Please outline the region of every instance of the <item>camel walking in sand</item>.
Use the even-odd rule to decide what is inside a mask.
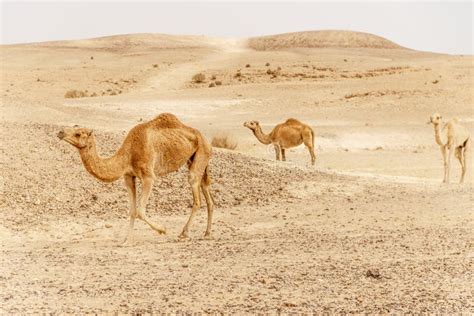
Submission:
[[[106,182],[113,182],[123,176],[130,200],[129,225],[127,234],[123,243],[127,243],[131,236],[136,218],[143,220],[153,229],[161,234],[166,234],[165,228],[150,221],[146,214],[146,206],[156,177],[161,176],[177,170],[187,162],[189,169],[189,182],[192,188],[193,202],[191,214],[180,235],[181,239],[188,237],[188,230],[195,215],[200,206],[200,188],[203,193],[207,204],[208,216],[205,237],[210,237],[214,202],[210,189],[209,163],[211,152],[211,146],[199,131],[183,124],[172,114],[164,113],[150,121],[136,126],[130,130],[122,145],[113,157],[101,158],[97,154],[95,137],[91,130],[84,128],[66,128],[58,133],[59,138],[73,145],[78,149],[83,163],[87,171],[99,180]],[[137,177],[142,182],[142,192],[137,206],[136,199],[136,181]]]
[[[264,133],[263,132],[258,121],[249,121],[244,123],[245,127],[249,128],[260,142],[266,145],[273,144],[276,154],[276,159],[286,161],[285,151],[286,149],[298,146],[304,143],[308,150],[311,156],[311,162],[313,166],[316,160],[316,156],[314,152],[314,141],[315,137],[314,132],[311,127],[295,119],[290,118],[283,123],[276,125],[269,135]]]
[[[434,124],[435,140],[440,147],[444,164],[444,174],[443,183],[449,183],[450,179],[451,160],[454,155],[460,162],[462,169],[460,183],[463,183],[467,169],[468,163],[468,158],[471,141],[469,131],[464,126],[460,125],[457,119],[453,119],[444,124],[442,122],[442,116],[438,113],[434,113],[430,118],[429,124]],[[442,130],[440,125],[443,125]]]

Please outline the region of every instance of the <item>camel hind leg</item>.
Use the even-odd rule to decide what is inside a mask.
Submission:
[[[314,152],[314,133],[311,131],[313,130],[307,129],[309,130],[304,130],[302,134],[303,141],[306,147],[307,147],[311,157],[311,164],[314,165],[316,160],[316,156]]]
[[[201,204],[200,191],[200,187],[207,167],[208,161],[208,156],[198,150],[194,155],[188,162],[189,172],[189,176],[188,180],[191,186],[193,198],[193,204],[190,216],[183,229],[179,237],[182,238],[187,238],[188,234],[189,228]]]
[[[208,214],[206,231],[204,237],[210,237],[211,231],[212,222],[214,206],[214,199],[210,190],[210,186],[211,180],[208,169],[208,166],[205,170],[205,172],[201,182],[201,189],[204,195],[206,201]]]
[[[463,183],[464,181],[465,176],[469,163],[468,158],[470,154],[470,145],[471,141],[472,140],[468,139],[465,144],[462,151],[462,171],[460,183]]]

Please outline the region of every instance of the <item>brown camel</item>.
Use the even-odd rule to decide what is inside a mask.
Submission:
[[[214,202],[209,186],[211,181],[208,169],[211,152],[211,146],[198,130],[189,127],[180,122],[173,114],[164,113],[150,121],[136,126],[130,130],[122,145],[112,157],[102,158],[97,155],[95,137],[91,130],[84,128],[66,128],[58,133],[59,138],[75,146],[78,150],[86,170],[95,177],[104,182],[113,182],[123,176],[130,200],[130,216],[128,232],[123,243],[127,243],[132,234],[134,223],[136,218],[142,219],[153,229],[161,234],[166,234],[165,228],[150,221],[145,212],[147,203],[156,177],[164,175],[177,170],[187,162],[189,169],[189,182],[192,188],[193,202],[191,214],[180,235],[181,238],[187,238],[189,227],[197,211],[200,207],[200,187],[207,203],[208,217],[205,237],[210,237]],[[142,184],[142,193],[136,206],[136,178],[139,178]]]
[[[438,113],[434,113],[430,118],[429,124],[433,124],[435,133],[435,141],[440,147],[444,164],[444,174],[443,183],[449,183],[450,177],[451,162],[453,155],[458,159],[461,165],[462,171],[460,183],[463,183],[467,169],[468,163],[467,159],[471,142],[469,131],[464,126],[460,125],[457,119],[453,119],[444,124],[441,131],[440,125],[442,125],[442,116]]]
[[[286,122],[276,125],[270,134],[264,134],[258,121],[249,121],[244,123],[245,127],[249,128],[260,142],[266,145],[273,144],[276,152],[276,159],[286,161],[285,150],[286,149],[298,146],[304,143],[308,150],[311,156],[311,162],[313,166],[315,164],[316,156],[314,152],[314,139],[315,137],[314,132],[311,127],[295,119],[289,118]]]

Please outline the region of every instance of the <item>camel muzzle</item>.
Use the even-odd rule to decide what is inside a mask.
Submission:
[[[57,135],[57,136],[61,141],[65,136],[65,135],[64,131],[59,131]]]

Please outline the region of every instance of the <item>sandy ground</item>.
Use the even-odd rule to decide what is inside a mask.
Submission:
[[[338,312],[371,313],[432,312],[439,313],[474,312],[473,293],[472,171],[468,171],[466,184],[459,185],[460,166],[454,160],[452,185],[441,185],[442,163],[431,126],[425,124],[432,112],[440,112],[447,118],[457,117],[473,134],[473,57],[423,53],[400,48],[383,48],[383,38],[357,37],[357,42],[339,33],[345,45],[326,45],[334,36],[324,37],[324,45],[313,39],[311,48],[289,48],[302,40],[292,34],[279,44],[265,38],[264,50],[251,50],[245,41],[143,34],[80,41],[1,46],[0,173],[1,204],[0,312],[10,314],[47,312],[68,313],[105,312],[211,312],[244,313]],[[121,180],[111,184],[100,183],[86,172],[75,149],[54,137],[63,126],[80,125],[94,129],[102,156],[113,154],[130,128],[163,112],[173,112],[185,123],[201,130],[210,139],[216,135],[228,135],[238,142],[236,150],[215,149],[210,167],[217,204],[212,240],[202,239],[206,217],[204,208],[190,231],[190,240],[179,241],[177,237],[189,214],[191,199],[185,169],[158,180],[148,207],[148,216],[168,227],[166,236],[157,235],[142,222],[137,223],[131,246],[120,247],[127,223],[127,195]],[[313,168],[304,146],[288,150],[286,162],[275,162],[273,149],[260,144],[242,124],[247,120],[259,120],[265,132],[291,116],[310,124],[316,132],[317,162]],[[88,97],[64,98],[68,90],[83,91]],[[207,81],[199,84],[191,82],[194,74],[204,72]],[[359,44],[375,42],[378,49]],[[222,85],[208,87],[218,80]]]

